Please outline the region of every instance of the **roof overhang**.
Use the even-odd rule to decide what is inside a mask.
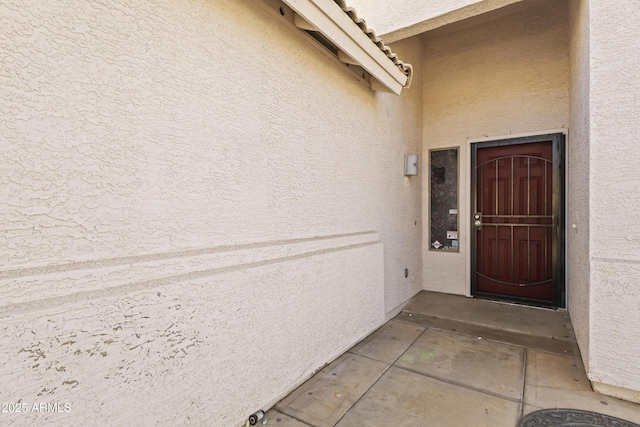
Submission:
[[[386,42],[390,43],[428,32],[435,35],[434,30],[453,31],[523,10],[551,0],[449,0],[445,1],[405,0],[382,0],[378,1],[364,0],[348,0],[354,7],[367,16],[369,23],[374,25]]]
[[[412,69],[410,65],[402,63],[380,39],[376,37],[374,32],[368,29],[364,21],[358,18],[353,9],[346,7],[344,1],[324,0],[281,0],[296,13],[294,24],[302,30],[319,32],[338,49],[338,59],[345,63],[359,65],[371,75],[370,85],[373,90],[380,90],[400,94],[401,90],[410,85]]]

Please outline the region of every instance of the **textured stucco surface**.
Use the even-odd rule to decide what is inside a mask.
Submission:
[[[635,402],[640,403],[640,368],[639,341],[640,316],[638,308],[640,303],[640,275],[637,263],[622,263],[618,261],[600,261],[592,258],[591,267],[591,285],[592,299],[590,304],[591,314],[588,374],[589,379],[596,382],[635,391]]]
[[[640,43],[640,3],[632,0],[591,0],[590,5],[590,58],[591,64],[590,87],[591,96],[590,107],[590,247],[592,272],[590,285],[591,303],[589,374],[591,380],[640,392],[640,287],[640,192],[638,145],[640,141],[640,126],[637,121],[640,116]]]
[[[3,414],[3,420],[15,421],[15,425],[240,425],[241,417],[280,397],[282,392],[303,379],[311,371],[350,346],[354,337],[362,338],[363,331],[380,320],[383,307],[379,295],[382,290],[382,245],[372,245],[298,259],[286,259],[261,267],[193,275],[189,277],[92,298],[53,305],[36,312],[12,313],[10,323],[4,318],[0,328],[0,343],[3,353],[1,398],[6,402],[59,402],[72,404],[69,414]],[[364,279],[355,284],[354,275]]]
[[[377,34],[383,35],[447,13],[473,4],[481,3],[484,0],[447,0],[443,1],[433,0],[390,0],[382,2],[378,2],[369,0],[351,0],[347,3],[356,9],[359,16],[363,18],[375,29]]]
[[[589,365],[590,278],[591,274],[589,246],[590,226],[590,205],[589,200],[590,178],[589,170],[590,164],[590,94],[589,9],[588,0],[571,0],[570,5],[570,42],[571,75],[570,132],[567,153],[568,188],[567,195],[567,305],[586,370]]]
[[[540,0],[389,0],[383,1],[359,0],[350,0],[349,4],[355,7],[359,15],[375,28],[378,35],[382,35],[388,41],[397,41],[451,24],[467,20],[475,20],[476,17],[506,8],[511,9],[527,7],[532,4],[540,3]]]
[[[428,173],[423,173],[423,219],[425,231],[423,243],[424,263],[424,285],[426,290],[467,295],[470,290],[468,259],[470,242],[469,227],[469,140],[487,137],[529,133],[566,128],[569,122],[569,58],[568,9],[563,1],[540,6],[463,30],[432,36],[426,35],[424,55],[424,134],[423,157],[427,158],[429,149],[459,147],[460,179],[459,206],[458,205],[460,253],[448,253],[429,251],[428,230],[429,194]]]
[[[141,419],[159,425],[234,425],[258,408],[269,405],[380,324],[421,288],[421,177],[407,178],[402,175],[404,154],[421,151],[422,91],[420,78],[401,96],[373,92],[260,1],[118,1],[106,3],[65,0],[53,3],[15,0],[0,4],[0,49],[3,53],[0,77],[0,326],[0,401],[72,402],[69,414],[21,414],[9,419],[16,425],[33,425],[34,418],[51,425],[132,424]],[[421,69],[420,40],[412,39],[392,46],[402,59]]]

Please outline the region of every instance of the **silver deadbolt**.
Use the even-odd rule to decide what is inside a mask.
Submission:
[[[482,213],[475,213],[474,216],[474,225],[476,228],[476,230],[480,230],[482,227]]]

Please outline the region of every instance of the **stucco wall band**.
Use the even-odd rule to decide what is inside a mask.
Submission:
[[[640,281],[640,263],[621,263],[617,261],[591,259],[591,298],[590,355],[588,367],[589,380],[633,391],[634,402],[640,403],[640,366],[638,353],[640,349],[640,311],[637,306],[640,299],[640,289],[637,285]]]
[[[240,424],[245,416],[261,407],[267,407],[329,360],[339,355],[383,320],[382,244],[375,243],[353,248],[203,276],[198,274],[166,283],[113,291],[107,296],[70,302],[0,317],[0,345],[3,350],[1,401],[26,403],[49,402],[70,403],[70,413],[49,413],[3,414],[3,419],[13,425],[125,425],[141,419],[145,425],[209,425],[223,427]]]

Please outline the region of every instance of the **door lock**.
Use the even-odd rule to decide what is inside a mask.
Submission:
[[[474,223],[473,223],[477,231],[482,229],[482,213],[478,212],[474,214]]]

